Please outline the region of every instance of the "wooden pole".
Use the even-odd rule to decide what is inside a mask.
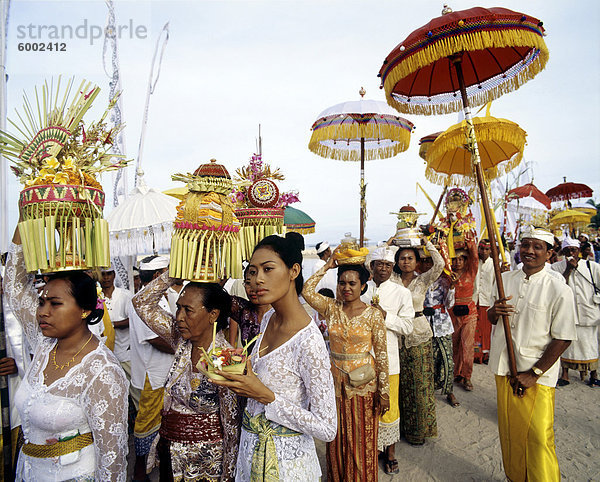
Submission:
[[[366,213],[364,208],[366,201],[366,190],[364,182],[365,140],[362,136],[360,141],[361,145],[361,154],[360,177],[360,226],[359,247],[363,248],[364,244],[364,228]]]
[[[439,198],[438,202],[436,206],[431,220],[429,224],[432,225],[434,224],[436,217],[440,209],[441,204],[444,197],[447,191],[448,187],[448,185],[446,184]]]
[[[498,249],[496,243],[496,230],[492,223],[494,223],[490,210],[490,206],[485,183],[485,179],[481,164],[478,146],[476,138],[474,126],[470,109],[462,69],[462,55],[456,55],[450,58],[454,65],[456,71],[462,99],[466,125],[467,147],[471,152],[473,166],[482,201],[484,212],[491,248],[491,255],[493,262],[495,277],[497,285],[499,299],[505,298],[504,288],[501,274]],[[512,377],[517,377],[517,370],[509,318],[508,316],[504,315],[502,317],[508,354],[508,358],[510,371]]]

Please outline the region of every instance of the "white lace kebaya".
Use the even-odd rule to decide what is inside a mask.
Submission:
[[[16,317],[22,323],[25,334],[34,352],[34,357],[15,396],[15,403],[20,414],[25,442],[44,445],[50,439],[58,439],[77,431],[82,434],[92,432],[94,442],[77,452],[54,458],[37,458],[20,453],[18,463],[16,480],[33,481],[92,481],[125,481],[127,469],[127,404],[128,384],[125,375],[113,353],[102,343],[84,357],[80,363],[70,368],[66,375],[47,386],[44,380],[44,370],[48,362],[49,354],[56,344],[56,339],[43,336],[36,319],[38,296],[32,284],[33,277],[26,273],[21,245],[12,244],[10,250],[10,255],[6,270],[5,291]]]
[[[311,322],[284,344],[264,356],[259,356],[259,350],[264,333],[272,316],[275,312],[271,310],[263,318],[259,337],[255,345],[251,356],[253,369],[259,379],[275,394],[275,401],[265,405],[253,399],[248,399],[247,410],[252,418],[262,412],[269,421],[301,433],[297,436],[286,437],[273,435],[277,455],[280,480],[305,482],[319,480],[321,473],[313,438],[329,442],[333,440],[337,432],[337,419],[334,387],[329,356],[322,335],[315,323]],[[259,436],[242,428],[236,473],[236,481],[250,481],[252,458]]]

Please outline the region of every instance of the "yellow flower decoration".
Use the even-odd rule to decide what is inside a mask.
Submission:
[[[48,168],[44,168],[39,171],[39,177],[40,177],[44,178],[50,176],[54,176],[55,172],[54,169]]]
[[[35,180],[31,178],[25,180],[24,184],[28,187],[33,186],[35,184]]]
[[[71,156],[69,156],[65,158],[63,162],[63,168],[66,170],[75,170],[76,166],[75,159]]]
[[[69,177],[66,173],[62,172],[59,172],[59,173],[55,175],[53,179],[53,183],[60,184],[68,184],[69,182]]]
[[[56,157],[52,156],[51,156],[44,159],[44,166],[46,166],[52,169],[56,169],[58,168],[60,164]]]
[[[44,178],[40,177],[36,177],[33,181],[31,185],[41,185],[45,183]]]

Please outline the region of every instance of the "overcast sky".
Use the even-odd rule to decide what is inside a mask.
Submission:
[[[200,164],[216,157],[233,174],[255,151],[259,123],[262,127],[264,160],[281,169],[287,178],[279,188],[299,191],[301,203],[293,205],[311,215],[317,221],[317,233],[306,238],[309,245],[324,239],[337,243],[346,230],[358,234],[359,164],[323,159],[307,150],[311,125],[323,109],[340,102],[358,99],[361,85],[367,90],[366,98],[385,100],[376,75],[386,55],[414,30],[440,14],[443,1],[218,1],[115,1],[116,23],[122,27],[119,48],[127,156],[136,159],[151,61],[157,38],[164,24],[168,21],[170,34],[155,92],[151,97],[142,167],[148,184],[162,190],[181,185],[170,180],[171,173],[192,171]],[[544,21],[550,58],[545,70],[518,90],[500,98],[492,105],[492,115],[516,121],[529,134],[524,158],[533,164],[534,182],[543,192],[564,180],[588,183],[598,200],[600,191],[600,88],[600,4],[596,1],[514,1],[483,3],[468,1],[449,2],[454,11],[479,6],[501,6],[530,14]],[[107,10],[104,1],[36,1],[12,0],[10,5],[7,56],[9,118],[22,102],[22,93],[58,75],[89,79],[103,89],[87,119],[93,120],[104,110],[109,88],[103,65],[103,38],[94,38],[106,24]],[[454,125],[457,115],[440,116],[405,116],[416,125],[409,150],[393,158],[369,162],[366,167],[368,217],[365,236],[374,240],[386,239],[395,231],[396,217],[390,214],[408,202],[429,213],[433,210],[415,187],[419,181],[436,201],[441,189],[424,180],[424,163],[418,155],[418,138]],[[66,43],[65,52],[19,52],[18,43],[48,41],[52,26],[60,28],[66,37],[52,40]],[[16,201],[20,186],[11,175],[9,197],[12,206],[10,230],[16,221]],[[104,190],[111,192],[112,174],[103,177]],[[67,38],[71,29],[81,38]],[[133,167],[128,174],[133,188]]]

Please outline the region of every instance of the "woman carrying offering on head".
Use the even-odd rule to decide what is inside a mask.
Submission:
[[[299,247],[285,238],[269,235],[256,246],[248,268],[251,289],[255,291],[259,304],[271,304],[273,308],[262,320],[260,334],[247,364],[246,374],[239,375],[216,371],[228,381],[212,380],[215,385],[229,387],[239,395],[249,398],[244,412],[235,480],[291,480],[314,481],[319,480],[321,473],[313,438],[328,442],[334,439],[337,431],[334,388],[329,358],[322,335],[298,300],[303,284],[301,271],[302,255]]]
[[[176,318],[159,306],[159,302],[170,286],[177,281],[166,272],[133,297],[132,301],[139,316],[155,333],[170,344],[175,351],[175,357],[165,384],[163,416],[159,434],[149,455],[148,466],[153,467],[156,453],[159,457],[161,481],[200,480],[233,480],[239,439],[240,412],[236,395],[229,389],[212,385],[206,375],[200,372],[197,366],[204,351],[208,352],[214,347],[231,348],[222,331],[226,327],[232,299],[219,284],[191,282],[184,287],[177,301]]]
[[[33,275],[27,275],[18,229],[13,238],[6,273],[5,293],[34,353],[33,359],[15,396],[15,403],[20,414],[25,442],[19,455],[16,480],[34,481],[43,480],[84,480],[125,481],[127,470],[127,439],[128,381],[114,354],[90,332],[89,325],[100,322],[105,311],[98,305],[96,283],[83,271],[67,271],[51,276],[39,296],[33,286]]]
[[[325,265],[308,280],[303,291],[303,296],[312,307],[326,318],[328,325],[333,374],[335,383],[338,423],[339,431],[334,441],[327,444],[327,458],[328,478],[333,481],[376,481],[378,477],[377,444],[379,416],[388,410],[390,406],[386,328],[383,314],[380,309],[364,303],[359,297],[366,291],[369,273],[363,265],[348,264],[338,267],[338,290],[341,297],[341,302],[316,293],[315,289],[327,271],[336,267],[337,263],[332,255]]]
[[[455,255],[452,259],[453,284],[455,288],[455,304],[450,313],[454,327],[453,340],[454,374],[454,382],[460,383],[466,391],[473,391],[473,386],[471,381],[474,359],[474,340],[478,317],[476,305],[473,299],[474,285],[478,269],[478,260],[477,247],[475,241],[467,237],[465,241],[467,249],[460,249],[455,251]]]
[[[400,405],[402,431],[407,441],[414,445],[423,444],[426,437],[436,437],[437,431],[434,391],[434,377],[432,351],[432,339],[433,333],[430,325],[423,313],[423,305],[428,288],[436,281],[441,274],[444,266],[444,260],[432,243],[422,237],[421,242],[433,258],[433,267],[420,275],[416,270],[420,259],[418,248],[399,248],[395,255],[394,280],[410,290],[415,314],[412,333],[404,337],[404,342],[400,349]]]

